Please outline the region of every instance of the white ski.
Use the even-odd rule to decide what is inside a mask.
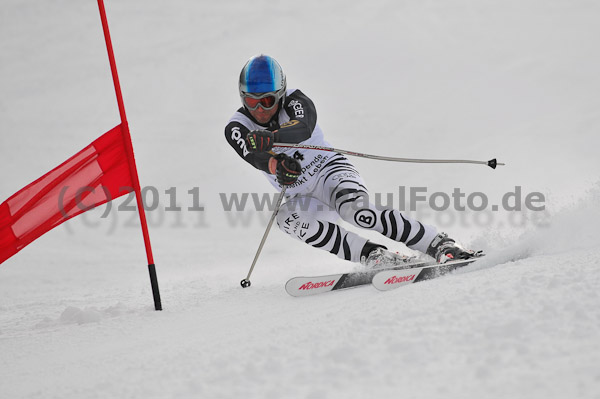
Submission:
[[[466,266],[476,261],[476,257],[474,259],[450,261],[443,264],[438,264],[415,268],[400,270],[385,270],[378,273],[372,278],[372,285],[380,291],[385,291],[421,281],[435,278],[448,273],[458,268]]]

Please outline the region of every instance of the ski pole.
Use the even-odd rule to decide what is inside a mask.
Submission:
[[[258,258],[260,254],[270,230],[278,212],[285,194],[287,186],[283,186],[282,190],[279,196],[276,204],[275,209],[268,224],[257,251],[247,276],[245,279],[241,280],[241,285],[244,289],[251,285],[250,278]]]
[[[488,161],[462,160],[423,159],[405,158],[400,158],[383,156],[373,155],[338,149],[314,145],[279,143],[274,143],[273,147],[295,148],[321,150],[324,151],[335,152],[347,155],[379,160],[399,162],[420,163],[458,163],[481,164],[486,165],[494,169],[499,165],[506,165],[503,163],[499,163],[495,158]]]

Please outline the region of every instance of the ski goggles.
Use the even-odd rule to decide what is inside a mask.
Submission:
[[[242,98],[245,106],[250,110],[256,110],[259,105],[266,110],[270,110],[274,108],[282,97],[283,91],[278,91],[276,92],[272,92],[256,94],[248,93],[242,93]]]

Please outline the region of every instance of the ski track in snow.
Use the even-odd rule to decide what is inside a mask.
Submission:
[[[163,206],[171,200],[161,193],[176,186],[181,207],[192,206],[186,191],[198,186],[206,213],[148,212],[164,311],[154,312],[140,233],[131,214],[114,211],[100,219],[103,209],[91,211],[52,231],[0,266],[0,399],[69,398],[361,398],[373,397],[432,398],[600,398],[600,250],[597,228],[600,224],[599,101],[598,5],[589,1],[539,0],[492,2],[373,2],[369,4],[310,0],[302,3],[177,1],[169,4],[105,1],[141,180],[158,188]],[[288,297],[283,284],[293,276],[338,273],[355,267],[291,240],[273,227],[247,290],[240,288],[270,215],[266,212],[223,212],[218,193],[271,192],[271,186],[229,149],[221,134],[225,123],[239,104],[235,80],[245,60],[259,51],[275,56],[287,70],[289,87],[299,87],[315,100],[326,137],[338,148],[391,156],[488,159],[495,156],[508,165],[494,171],[472,166],[400,165],[353,159],[372,191],[397,192],[398,187],[428,187],[429,192],[486,192],[492,203],[516,186],[546,194],[546,213],[516,213],[524,223],[510,223],[510,212],[487,214],[488,224],[465,212],[445,226],[439,214],[424,214],[424,221],[441,227],[473,248],[487,250],[485,259],[445,277],[381,293],[369,286],[305,298]],[[95,2],[56,1],[34,4],[5,0],[0,17],[0,201],[20,189],[117,124],[118,116]]]

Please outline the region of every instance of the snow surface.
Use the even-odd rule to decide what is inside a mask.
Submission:
[[[46,235],[0,266],[0,398],[363,398],[367,397],[442,398],[600,398],[600,246],[596,227],[600,224],[599,130],[600,2],[583,0],[431,1],[315,1],[107,1],[106,5],[142,184],[156,187],[161,206],[148,214],[164,309],[154,312],[142,241],[133,213],[104,208],[82,215]],[[486,249],[489,255],[479,263],[451,276],[383,293],[369,287],[306,298],[290,298],[282,288],[289,277],[351,270],[353,266],[272,231],[252,277],[252,288],[240,288],[270,215],[268,211],[224,212],[219,193],[273,193],[267,181],[241,161],[223,139],[223,126],[238,106],[237,77],[243,62],[260,51],[275,56],[286,69],[289,87],[299,87],[315,101],[326,137],[338,148],[390,156],[498,160],[508,164],[496,170],[472,165],[414,165],[353,159],[373,192],[398,193],[398,187],[427,187],[429,192],[483,192],[497,205],[503,194],[521,186],[523,193],[544,193],[545,212],[421,212],[421,220],[438,225],[471,247]],[[119,123],[96,2],[3,0],[0,10],[0,198],[5,199]],[[175,187],[181,212],[168,212],[170,187]],[[189,211],[194,186],[205,212]]]

